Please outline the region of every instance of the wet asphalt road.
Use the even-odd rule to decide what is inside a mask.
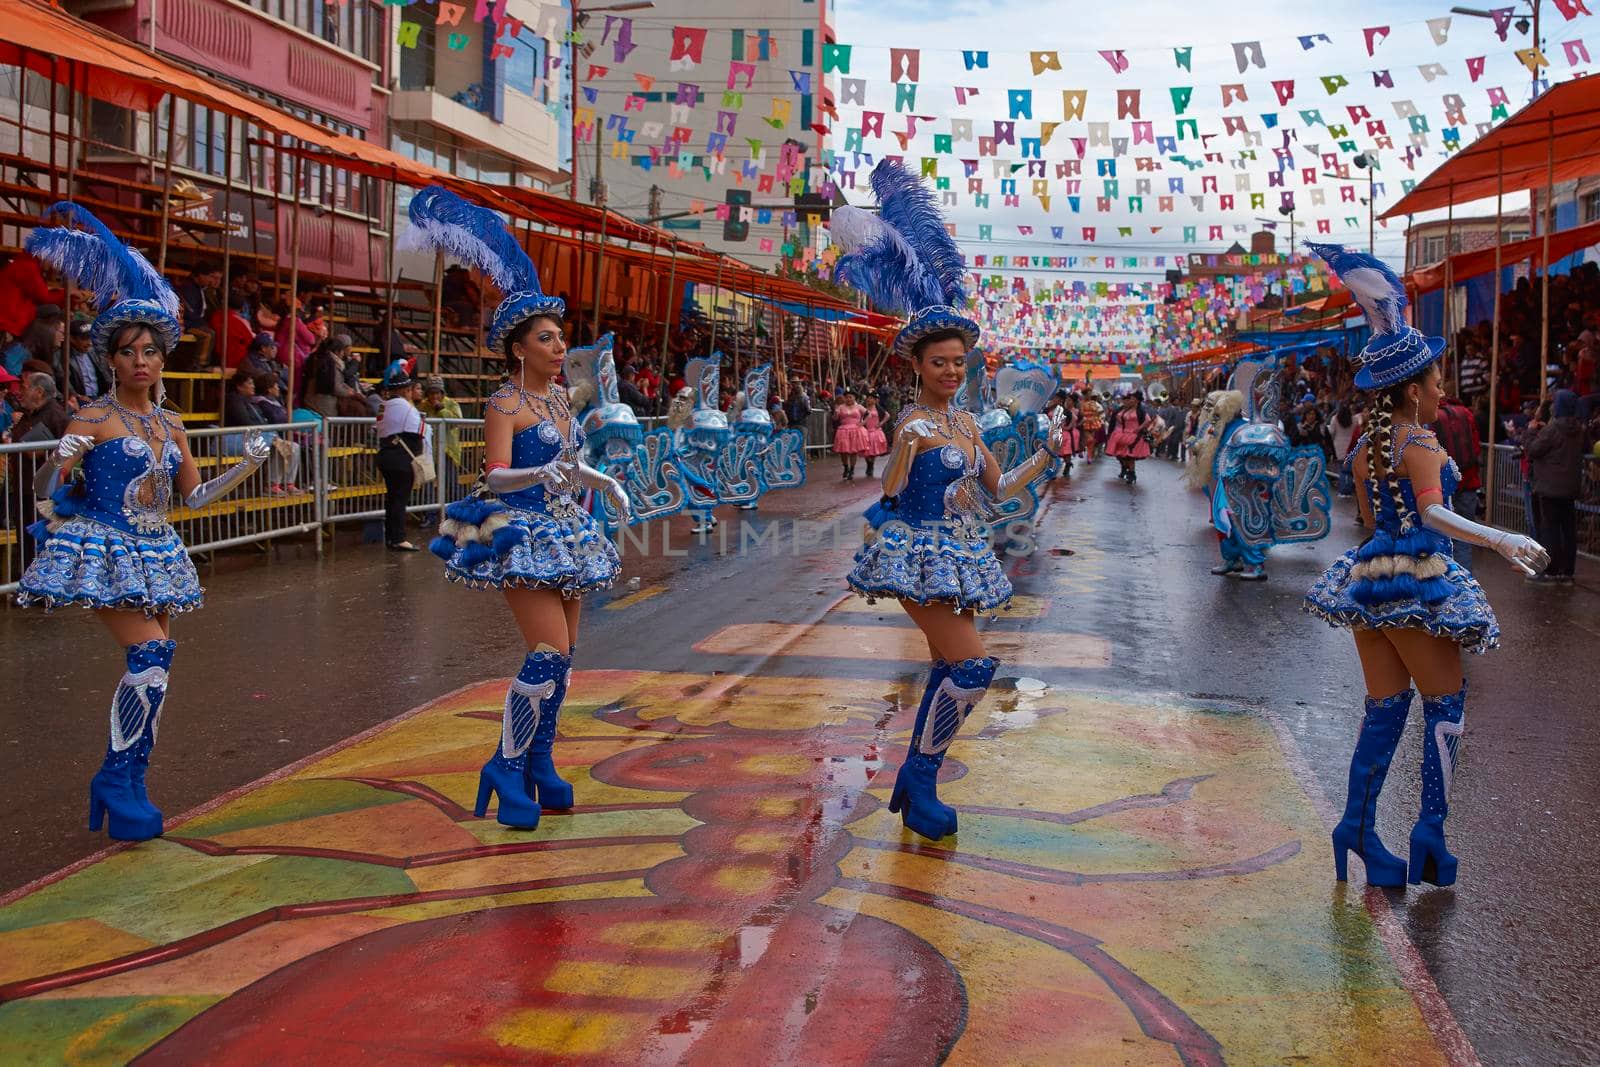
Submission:
[[[1480,1058],[1488,1064],[1600,1064],[1599,891],[1589,873],[1597,837],[1590,816],[1600,793],[1600,696],[1600,569],[1584,562],[1577,588],[1530,588],[1496,557],[1480,555],[1477,567],[1505,631],[1501,650],[1470,661],[1465,767],[1456,782],[1449,828],[1463,875],[1455,888],[1390,894],[1389,899]],[[178,813],[464,684],[516,672],[522,645],[495,595],[451,587],[431,555],[389,555],[346,537],[319,557],[309,542],[230,557],[204,577],[209,593],[204,612],[177,620],[178,653],[152,777],[157,801]],[[1114,647],[1110,667],[1055,671],[1006,665],[1066,687],[1219,699],[1277,717],[1332,804],[1340,806],[1363,690],[1350,638],[1299,612],[1300,596],[1323,566],[1360,536],[1343,505],[1328,542],[1274,550],[1267,584],[1243,584],[1207,574],[1217,556],[1199,496],[1182,492],[1172,465],[1147,461],[1138,487],[1124,487],[1104,460],[1056,489],[1034,556],[1015,575],[1019,594],[1040,583],[1071,595],[1071,618],[1050,618],[1049,629],[1106,636]],[[741,555],[737,512],[724,535],[698,544],[682,516],[654,532],[647,550],[625,545],[625,574],[640,581],[588,600],[577,666],[811,673],[819,663],[801,656],[705,656],[690,647],[729,622],[812,623],[837,597],[861,509],[874,495],[870,483],[840,484],[832,462],[817,462],[806,489],[768,496],[743,537],[768,537]],[[0,794],[1,892],[80,859],[105,843],[84,829],[85,787],[104,749],[105,709],[122,666],[120,654],[87,613],[38,614],[0,610],[0,684],[9,696],[0,717],[6,788]],[[1380,808],[1383,837],[1400,852],[1417,809],[1420,712],[1415,709]],[[904,664],[850,660],[844,673],[900,678]]]

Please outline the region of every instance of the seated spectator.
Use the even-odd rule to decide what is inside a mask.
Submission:
[[[651,414],[650,403],[635,383],[636,375],[635,369],[630,363],[623,366],[618,385],[620,401],[625,404],[638,416],[646,416]]]
[[[242,364],[255,334],[251,321],[244,310],[246,298],[243,293],[235,291],[229,294],[227,311],[218,308],[210,318],[209,326],[219,344],[226,338],[222,353],[222,365],[231,372]]]
[[[179,299],[181,319],[184,330],[194,336],[193,364],[197,367],[205,367],[210,364],[215,338],[210,322],[217,303],[212,292],[221,284],[222,276],[220,265],[211,260],[200,260],[188,277],[173,286]]]
[[[61,308],[56,305],[41,305],[29,325],[22,331],[21,336],[6,349],[3,355],[4,369],[13,376],[22,374],[22,365],[29,360],[39,360],[50,366],[57,360],[65,336],[66,320]]]
[[[287,385],[287,369],[277,358],[277,346],[275,337],[270,333],[262,332],[257,334],[249,344],[239,368],[256,376],[269,373],[277,377],[282,384]]]
[[[65,431],[71,417],[59,397],[56,381],[49,373],[36,372],[26,375],[18,402],[23,413],[14,423],[11,433],[12,442],[46,441],[58,439]]]
[[[306,363],[317,343],[316,336],[300,315],[300,303],[297,297],[292,303],[280,303],[272,309],[279,318],[275,334],[278,348],[277,357],[284,365],[292,369],[292,380],[303,381]]]
[[[353,414],[361,417],[370,413],[358,391],[351,389],[345,378],[345,359],[354,343],[348,334],[336,334],[319,344],[308,363],[302,396],[301,405],[325,417],[333,417]]]
[[[20,337],[34,320],[38,309],[42,306],[64,307],[67,302],[65,290],[61,288],[53,289],[46,284],[41,264],[32,254],[24,251],[12,257],[0,270],[0,330],[14,338]]]
[[[21,382],[18,378],[0,367],[0,442],[9,442],[17,411]]]
[[[265,417],[265,421],[269,424],[287,425],[291,422],[290,415],[283,402],[283,387],[278,375],[274,370],[254,375],[254,385],[253,402]]]
[[[70,332],[70,346],[68,366],[71,403],[75,405],[91,401],[110,392],[112,385],[112,377],[109,365],[103,356],[94,350],[91,337],[91,322],[85,318],[73,322]]]
[[[287,418],[280,405],[265,397],[256,397],[257,387],[264,386],[275,393],[278,389],[277,376],[271,373],[255,376],[240,370],[229,379],[226,403],[226,423],[230,426],[244,427],[286,423]],[[295,484],[301,460],[301,446],[286,435],[270,432],[272,451],[268,459],[269,494],[275,496],[302,492]]]
[[[263,425],[269,421],[254,401],[256,390],[255,378],[247,370],[236,370],[228,380],[224,410],[226,426],[242,426]]]
[[[358,399],[365,409],[361,414],[375,416],[381,411],[382,400],[373,386],[362,380],[361,373],[361,359],[353,350],[353,341],[346,335],[336,335],[352,341],[351,346],[344,351],[342,375],[344,383],[349,390],[349,396]],[[353,412],[357,409],[353,401],[345,404]]]
[[[230,277],[229,288],[230,299],[229,306],[233,308],[232,295],[240,294],[241,302],[237,309],[251,324],[249,334],[253,336],[258,330],[256,323],[256,315],[262,304],[260,292],[262,282],[252,269],[236,267]]]

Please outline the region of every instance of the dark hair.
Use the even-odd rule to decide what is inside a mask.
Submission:
[[[275,386],[280,383],[276,373],[266,372],[254,374],[253,379],[258,395],[266,395]]]
[[[1418,373],[1392,386],[1380,389],[1373,394],[1365,421],[1368,431],[1368,485],[1373,511],[1377,514],[1378,506],[1375,498],[1381,480],[1403,522],[1408,513],[1399,482],[1399,476],[1392,463],[1393,447],[1392,413],[1395,405],[1403,399],[1408,386],[1421,382],[1438,366],[1435,361]]]
[[[960,339],[965,346],[967,339],[966,334],[959,329],[949,328],[934,331],[919,339],[912,347],[911,353],[913,361],[919,361],[926,347],[937,342],[953,339]]]
[[[49,362],[57,351],[54,334],[57,327],[63,320],[61,315],[49,316],[42,315],[37,317],[22,333],[19,342],[29,353],[31,357]]]
[[[246,298],[245,294],[242,290],[234,289],[230,289],[228,300],[228,306],[230,310],[241,310],[244,306]]]
[[[244,369],[240,368],[233,373],[228,380],[228,388],[230,392],[239,390],[247,382],[254,386],[258,386],[257,376]]]
[[[197,276],[221,272],[221,265],[216,261],[209,259],[202,259],[196,263],[192,271],[193,275]]]
[[[507,374],[515,373],[520,362],[514,353],[514,346],[522,341],[532,329],[534,323],[541,319],[549,320],[560,330],[564,324],[560,317],[551,313],[542,313],[528,317],[517,324],[504,338],[503,349]]]

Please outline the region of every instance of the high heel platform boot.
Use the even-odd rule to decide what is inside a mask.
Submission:
[[[1337,880],[1347,881],[1347,853],[1352,851],[1363,860],[1368,885],[1393,888],[1404,884],[1407,864],[1387,850],[1378,836],[1376,826],[1376,806],[1387,772],[1404,729],[1414,692],[1409,689],[1385,698],[1366,698],[1364,718],[1350,765],[1347,802],[1343,817],[1332,833],[1332,838]]]
[[[934,841],[958,831],[956,811],[937,800],[937,777],[946,752],[966,718],[985,693],[997,669],[998,661],[992,658],[973,658],[947,666],[945,674],[935,686],[930,679],[930,692],[921,708],[905,762],[897,778],[889,806],[890,812],[900,812],[904,826]]]
[[[539,823],[541,808],[526,790],[527,761],[543,706],[556,692],[558,665],[566,659],[553,650],[530,652],[519,675],[508,687],[502,725],[502,736],[496,754],[482,767],[474,813],[479,819],[485,816],[491,794],[498,795],[497,822],[515,829],[535,829]]]
[[[1457,880],[1458,859],[1447,850],[1444,830],[1454,773],[1459,763],[1459,746],[1464,727],[1466,685],[1457,693],[1423,699],[1425,734],[1421,769],[1422,787],[1421,814],[1410,835],[1409,880],[1412,885],[1427,882],[1439,886],[1450,886]]]
[[[520,677],[528,677],[535,656],[554,657],[557,672],[554,678],[556,689],[548,699],[541,701],[538,721],[526,763],[525,785],[527,793],[536,800],[542,809],[571,809],[574,801],[573,786],[557,775],[552,756],[559,712],[565,700],[574,645],[565,657],[553,652],[530,654]],[[536,673],[548,673],[548,669],[536,667]]]
[[[150,803],[145,792],[145,774],[158,731],[159,719],[168,684],[168,673],[176,646],[171,640],[155,640],[128,647],[126,654],[127,671],[117,685],[110,712],[110,733],[106,758],[90,784],[89,830],[98,831],[109,818],[108,835],[116,840],[143,841],[162,835],[163,814]]]
[[[899,813],[904,807],[907,789],[912,779],[926,771],[912,768],[919,762],[915,740],[922,734],[934,695],[949,674],[950,665],[945,659],[935,659],[933,663],[922,696],[914,723],[911,744],[898,772],[889,803],[890,813]],[[956,810],[937,801],[936,796],[932,802],[933,812],[927,817],[930,823],[936,822],[946,827],[939,837],[950,832],[956,821]]]

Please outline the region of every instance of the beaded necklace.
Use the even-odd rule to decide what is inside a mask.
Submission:
[[[574,448],[573,431],[575,424],[564,391],[554,390],[545,394],[533,393],[514,383],[507,382],[507,388],[514,390],[517,396],[517,404],[509,410],[500,404],[498,392],[489,397],[489,404],[502,414],[514,417],[525,405],[537,415],[542,407],[544,417],[536,421],[547,421],[555,425],[560,433],[565,451]]]
[[[932,408],[919,402],[912,402],[903,411],[900,417],[901,422],[906,421],[912,412],[923,412],[931,417],[935,424],[936,429],[942,427],[943,436],[953,441],[958,435],[971,442],[977,441],[974,432],[967,426],[966,422],[947,410],[943,411]]]

